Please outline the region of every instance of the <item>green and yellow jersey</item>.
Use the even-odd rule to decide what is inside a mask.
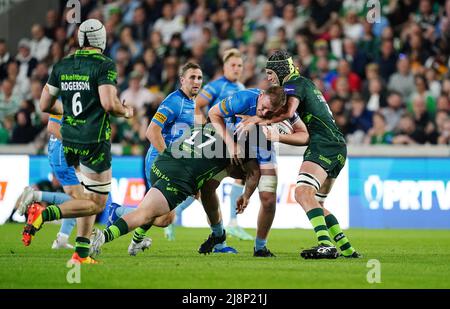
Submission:
[[[301,76],[295,75],[285,82],[283,86],[287,96],[293,96],[299,99],[300,103],[297,109],[297,112],[307,127],[310,137],[311,143],[315,141],[345,143],[345,138],[335,123],[332,113],[325,99],[320,91],[315,86],[312,81]]]
[[[56,88],[63,103],[64,115],[62,124],[61,133],[65,142],[81,144],[92,144],[110,140],[111,132],[109,115],[103,108],[101,104],[98,89],[100,85],[116,85],[117,72],[114,62],[109,58],[94,50],[78,50],[73,54],[66,57],[55,65],[47,83],[49,87]]]

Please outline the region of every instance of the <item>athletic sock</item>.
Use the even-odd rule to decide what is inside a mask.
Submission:
[[[74,218],[67,218],[62,220],[62,224],[59,232],[66,235],[70,235],[72,231],[76,224],[76,219]]]
[[[319,246],[321,244],[326,245],[333,246],[325,221],[323,209],[319,207],[320,208],[316,208],[312,209],[306,213],[308,218],[310,221],[315,231]]]
[[[128,233],[129,231],[128,224],[121,218],[120,218],[113,223],[115,224],[113,224],[104,230],[103,233],[105,237],[105,243],[113,240],[119,237]]]
[[[88,238],[82,237],[77,237],[76,239],[75,248],[75,252],[79,254],[77,255],[81,258],[85,258],[88,257],[89,253],[90,244],[90,240]]]
[[[255,243],[255,251],[257,251],[263,249],[264,249],[265,246],[266,248],[267,240],[265,239],[261,239],[257,237],[256,236]]]
[[[330,235],[336,243],[337,247],[339,247],[343,256],[349,256],[351,255],[356,251],[351,245],[348,239],[344,234],[341,229],[339,223],[337,219],[333,214],[330,214],[325,217],[327,227]]]
[[[43,191],[41,192],[40,201],[46,202],[50,204],[54,204],[59,205],[67,201],[72,199],[72,197],[64,193],[58,192],[49,192]]]
[[[215,237],[219,237],[223,235],[224,229],[222,219],[219,223],[211,225],[211,229],[212,233]]]
[[[146,227],[148,226],[143,226],[145,227],[139,227],[136,229],[135,230],[133,234],[133,238],[132,238],[135,243],[139,243],[143,241],[143,240],[146,236],[146,233],[149,228]]]
[[[135,208],[120,206],[115,209],[115,212],[116,216],[120,218],[121,217],[124,215],[129,213],[135,210]]]
[[[237,199],[242,195],[244,188],[244,186],[240,184],[233,183],[231,188],[230,195],[230,221],[236,220],[237,219],[236,206]]]
[[[62,217],[61,211],[59,207],[56,205],[50,205],[41,213],[43,222],[58,220]]]

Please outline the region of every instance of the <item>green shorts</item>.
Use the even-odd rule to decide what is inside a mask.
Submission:
[[[347,153],[346,143],[330,142],[332,143],[318,142],[312,142],[308,147],[305,152],[304,157],[304,161],[310,161],[315,163],[321,166],[327,173],[329,178],[337,178],[341,170],[345,164]]]
[[[167,200],[171,210],[175,208],[189,196],[196,194],[195,185],[195,180],[192,179],[183,165],[183,160],[179,160],[175,159],[168,154],[164,153],[156,157],[151,167],[150,178],[153,187],[158,189],[164,196]]]
[[[99,143],[91,144],[82,144],[67,142],[62,141],[63,149],[65,158],[69,166],[77,166],[81,163],[82,165],[91,169],[97,173],[100,173],[107,170],[111,168],[111,163],[112,159],[111,154],[111,143],[108,141],[104,141]]]

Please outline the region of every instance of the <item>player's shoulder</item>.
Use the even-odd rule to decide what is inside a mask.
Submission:
[[[177,106],[180,101],[183,97],[183,95],[179,89],[177,90],[176,90],[167,95],[165,99],[162,101],[161,105],[165,105],[169,104],[169,105],[173,104],[173,106]]]
[[[285,82],[283,86],[291,85],[294,86],[302,86],[313,85],[313,84],[312,80],[309,79],[300,75],[296,75]]]
[[[205,88],[208,87],[215,89],[215,88],[219,87],[225,83],[226,83],[227,80],[223,77],[225,76],[222,76],[218,78],[212,81],[211,81],[205,85]]]
[[[259,95],[262,91],[261,89],[257,88],[247,88],[249,89],[244,89],[237,92],[238,93],[240,93],[246,96],[251,96],[251,97]]]

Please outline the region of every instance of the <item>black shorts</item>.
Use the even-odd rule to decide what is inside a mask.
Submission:
[[[164,153],[157,156],[151,167],[150,176],[152,187],[157,188],[164,196],[167,200],[171,210],[175,208],[189,196],[196,194],[195,186],[195,182],[184,167],[181,159],[175,159],[168,154]]]
[[[310,161],[315,163],[321,166],[327,173],[329,178],[337,178],[341,170],[345,164],[347,153],[346,143],[330,142],[331,143],[320,142],[312,142],[308,147],[305,152],[304,157],[304,161]]]
[[[64,155],[69,166],[79,166],[81,162],[81,164],[89,168],[98,173],[105,171],[111,168],[111,163],[112,159],[111,152],[111,143],[107,141],[91,144],[81,144],[62,141],[63,147]]]

